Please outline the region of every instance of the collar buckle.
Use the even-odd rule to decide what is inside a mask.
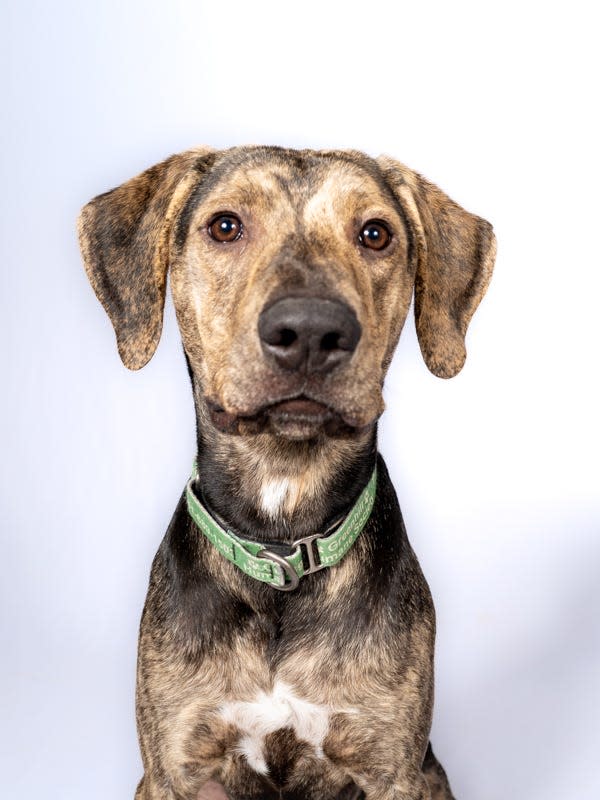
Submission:
[[[318,533],[295,540],[292,545],[295,549],[293,554],[300,553],[304,568],[304,574],[311,574],[324,568],[326,565],[322,565],[316,541],[323,538],[323,534]],[[305,565],[308,561],[308,566]]]

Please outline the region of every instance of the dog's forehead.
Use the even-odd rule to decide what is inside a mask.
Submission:
[[[375,162],[366,156],[356,153],[333,153],[318,151],[294,151],[269,149],[228,153],[216,163],[212,173],[197,192],[198,205],[240,204],[249,207],[260,207],[264,209],[287,207],[308,218],[314,215],[339,211],[346,207],[380,205],[392,202],[391,193]]]

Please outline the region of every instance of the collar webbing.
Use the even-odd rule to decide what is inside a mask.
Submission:
[[[292,544],[293,551],[287,556],[281,556],[269,550],[266,544],[244,539],[219,524],[200,501],[194,492],[193,485],[198,476],[196,463],[186,489],[187,510],[199,529],[221,554],[248,575],[281,590],[287,591],[295,589],[303,576],[338,563],[347,553],[363,529],[371,513],[376,493],[377,472],[375,467],[370,479],[350,511],[334,532],[329,535],[315,534],[295,540]],[[302,556],[304,546],[306,559]]]

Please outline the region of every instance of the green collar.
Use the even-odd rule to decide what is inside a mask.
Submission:
[[[263,543],[247,540],[222,527],[202,504],[193,491],[193,485],[198,477],[197,467],[194,463],[192,475],[186,487],[186,500],[189,514],[200,530],[222,555],[248,575],[277,589],[284,591],[294,590],[303,576],[336,564],[344,557],[363,529],[371,513],[375,498],[377,477],[376,469],[350,511],[334,532],[329,535],[313,534],[293,541],[291,554],[285,557],[271,551]]]

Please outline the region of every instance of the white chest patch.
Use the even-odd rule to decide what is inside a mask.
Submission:
[[[223,719],[237,727],[243,735],[239,743],[239,748],[252,768],[259,773],[266,774],[268,770],[264,754],[264,739],[266,735],[282,728],[293,728],[297,738],[312,745],[318,757],[323,758],[322,744],[327,732],[331,709],[326,706],[309,702],[296,696],[290,686],[277,680],[271,693],[259,692],[253,701],[232,701],[223,705],[220,712]]]
[[[261,504],[264,511],[271,517],[276,517],[281,511],[288,497],[288,493],[291,487],[289,479],[277,479],[266,481],[261,488]]]

